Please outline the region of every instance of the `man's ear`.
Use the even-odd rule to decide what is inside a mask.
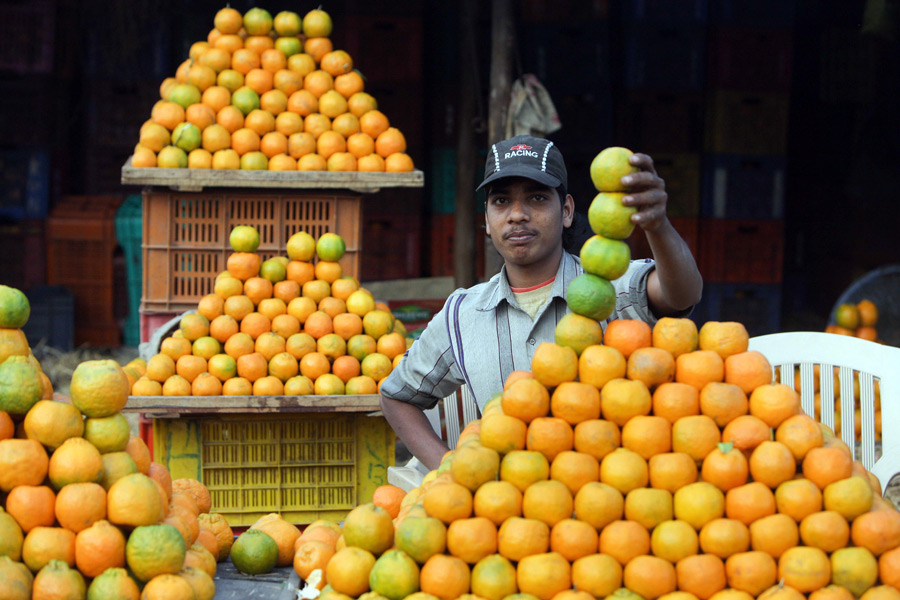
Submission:
[[[491,233],[490,232],[490,227],[489,222],[487,218],[487,214],[486,212],[484,216],[485,220],[485,231],[487,236],[490,237]]]
[[[562,207],[563,217],[563,225],[565,228],[570,227],[572,223],[574,218],[574,200],[571,194],[567,194],[564,202]]]

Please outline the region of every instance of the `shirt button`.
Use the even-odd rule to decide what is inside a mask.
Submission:
[[[532,338],[528,340],[528,343],[531,345],[535,345],[535,340],[536,339]]]

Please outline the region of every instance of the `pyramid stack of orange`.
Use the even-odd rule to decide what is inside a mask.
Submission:
[[[130,426],[121,413],[128,399],[128,376],[113,360],[93,360],[80,363],[73,373],[70,388],[71,402],[55,400],[51,384],[20,334],[20,325],[0,329],[4,343],[0,355],[0,487],[5,509],[0,509],[0,599],[54,598],[137,598],[162,599],[188,597],[209,600],[214,596],[217,562],[228,558],[233,534],[225,519],[211,511],[211,496],[203,484],[193,479],[172,479],[166,466],[151,461],[149,449],[140,438],[130,434]],[[0,325],[8,325],[9,306],[7,288],[0,291]],[[140,371],[143,366],[138,360],[130,367]]]
[[[405,137],[378,108],[377,99],[364,91],[365,80],[346,51],[332,48],[332,18],[322,9],[311,10],[302,18],[292,11],[282,11],[274,17],[263,8],[253,7],[244,14],[228,6],[218,11],[207,40],[193,43],[187,59],[160,85],[160,100],[153,106],[150,118],[144,123],[132,159],[133,167],[298,171],[327,171],[409,172],[415,167],[406,149]]]
[[[663,318],[653,328],[640,321],[617,320],[609,324],[602,341],[576,351],[572,346],[544,343],[537,348],[529,371],[510,374],[503,391],[486,403],[481,420],[470,423],[438,468],[401,500],[394,519],[383,502],[362,505],[347,515],[340,538],[323,548],[321,540],[299,544],[294,562],[299,574],[322,589],[321,600],[345,600],[349,597],[428,600],[460,598],[494,600],[657,600],[837,600],[900,599],[900,512],[881,495],[881,486],[834,433],[801,412],[799,396],[790,386],[773,382],[771,365],[762,354],[749,350],[746,328],[737,322],[706,322],[699,330],[691,320]]]
[[[388,306],[378,301],[353,277],[344,275],[339,261],[345,252],[345,242],[335,233],[325,233],[316,240],[306,232],[297,232],[288,240],[286,255],[262,261],[258,253],[259,233],[248,225],[234,228],[230,240],[237,251],[228,256],[227,269],[216,277],[214,292],[200,300],[197,310],[182,317],[179,330],[162,341],[158,353],[147,362],[146,372],[132,385],[131,396],[305,395],[375,394],[412,342],[402,322],[394,318]]]

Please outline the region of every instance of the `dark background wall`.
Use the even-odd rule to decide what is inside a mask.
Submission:
[[[823,328],[838,294],[866,271],[898,260],[896,193],[898,177],[898,11],[895,3],[856,0],[786,1],[696,0],[521,0],[515,4],[517,43],[516,75],[534,72],[549,92],[564,126],[550,136],[565,152],[577,208],[585,212],[594,194],[588,175],[590,160],[603,147],[620,144],[653,156],[668,184],[672,219],[695,251],[707,282],[707,298],[697,318],[738,318],[755,331]],[[109,1],[40,0],[27,3],[0,1],[0,89],[1,251],[14,258],[0,279],[24,286],[41,283],[43,256],[22,251],[24,241],[35,243],[48,212],[67,195],[124,196],[140,192],[119,185],[119,170],[131,152],[164,77],[173,75],[194,41],[205,38],[222,3],[207,0]],[[407,137],[409,152],[427,179],[424,190],[383,191],[365,200],[363,280],[452,275],[453,213],[457,202],[482,202],[467,190],[455,190],[457,127],[476,127],[480,168],[485,146],[490,62],[490,3],[478,3],[476,62],[461,65],[457,3],[403,0],[387,3],[335,0],[322,5],[334,19],[333,44],[350,52],[382,110]],[[478,71],[476,124],[458,123],[459,73],[462,68]],[[231,1],[239,11],[258,4],[274,14],[285,9],[304,14],[313,4],[274,0],[266,3]],[[637,237],[631,241],[636,256],[647,249]],[[31,211],[19,210],[24,196],[33,199]]]

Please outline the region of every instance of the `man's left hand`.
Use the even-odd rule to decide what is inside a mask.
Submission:
[[[621,181],[627,190],[626,194],[622,199],[623,205],[636,207],[637,211],[630,219],[645,231],[654,231],[667,221],[666,211],[667,197],[664,180],[657,174],[651,157],[641,153],[636,153],[628,159],[630,164],[639,168],[638,172],[624,176]]]

